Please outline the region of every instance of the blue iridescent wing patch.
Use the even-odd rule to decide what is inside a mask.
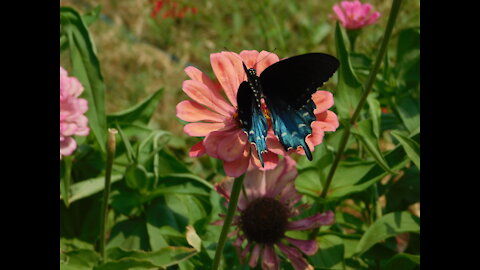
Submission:
[[[311,99],[298,109],[293,108],[292,106],[277,98],[270,98],[265,100],[270,113],[272,121],[272,127],[275,134],[286,150],[295,149],[300,146],[303,148],[308,159],[312,161],[312,154],[305,140],[308,135],[312,134],[311,124],[316,118],[314,112],[316,105]]]
[[[240,85],[237,95],[238,113],[238,117],[243,130],[247,133],[249,141],[254,144],[255,144],[261,164],[264,165],[262,154],[267,151],[266,140],[268,129],[268,125],[261,106],[258,95],[255,95],[248,82],[244,81]]]

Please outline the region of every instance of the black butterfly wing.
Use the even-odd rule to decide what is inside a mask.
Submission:
[[[268,127],[266,119],[262,110],[260,100],[260,93],[255,94],[248,82],[245,81],[240,84],[237,94],[238,116],[243,130],[247,132],[249,141],[256,145],[258,155],[262,165],[264,165],[262,153],[267,151],[266,142]]]
[[[296,148],[302,146],[308,159],[312,160],[311,152],[305,141],[306,137],[312,133],[311,123],[316,119],[314,112],[316,105],[311,99],[312,94],[316,92],[317,88],[322,86],[335,72],[339,65],[339,61],[334,57],[326,54],[318,53],[310,53],[289,58],[278,62],[270,66],[261,73],[260,80],[262,90],[266,103],[271,115],[274,133],[287,151],[292,148]]]
[[[320,87],[335,73],[339,66],[339,61],[333,56],[321,53],[309,53],[288,58],[275,63],[268,67],[261,73],[260,80],[263,94],[267,97],[274,96],[278,97],[290,105],[295,109],[300,109],[311,96]]]

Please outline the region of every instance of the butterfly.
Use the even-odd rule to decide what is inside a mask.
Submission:
[[[243,66],[247,79],[240,84],[237,94],[238,116],[242,129],[247,133],[249,141],[255,145],[263,168],[264,164],[262,154],[267,152],[266,139],[269,125],[262,109],[261,99],[263,98],[271,119],[274,133],[286,151],[302,146],[308,159],[312,161],[312,154],[306,142],[306,137],[312,133],[311,123],[316,119],[314,112],[316,106],[311,97],[337,70],[340,63],[334,56],[322,53],[310,53],[291,57],[277,62],[267,67],[258,77],[254,68],[248,69],[243,62]]]

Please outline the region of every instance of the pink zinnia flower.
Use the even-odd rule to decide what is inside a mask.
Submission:
[[[338,4],[333,5],[333,10],[335,13],[334,18],[338,19],[343,27],[350,30],[357,29],[376,23],[380,16],[379,12],[372,12],[372,5],[368,3],[363,4],[358,0],[353,1],[342,1],[339,6]]]
[[[270,117],[268,111],[264,106],[264,111],[270,127],[267,138],[267,153],[263,153],[264,167],[260,161],[255,146],[249,142],[246,132],[242,129],[238,118],[237,107],[237,93],[240,83],[247,80],[242,64],[242,60],[248,68],[255,68],[259,76],[268,66],[280,60],[277,55],[266,51],[245,50],[238,54],[231,52],[214,53],[210,55],[212,68],[219,82],[214,82],[205,74],[193,66],[186,67],[185,71],[191,79],[183,82],[183,90],[192,100],[181,101],[177,106],[177,117],[190,123],[184,126],[185,133],[191,136],[204,137],[202,141],[193,146],[190,152],[190,157],[197,157],[206,154],[223,161],[225,171],[228,176],[237,177],[245,173],[249,166],[267,170],[272,169],[278,164],[278,155],[284,155],[295,151],[300,154],[304,154],[303,149],[291,150],[287,153],[272,131]],[[307,144],[312,152],[315,146],[322,142],[325,131],[335,131],[339,124],[337,117],[334,113],[328,110],[334,103],[332,93],[325,91],[317,91],[311,98],[316,104],[315,113],[317,117],[316,121],[312,123],[312,135],[306,138]]]
[[[60,67],[60,159],[64,156],[68,156],[72,154],[75,149],[76,149],[77,145],[73,137],[74,135],[85,136],[89,134],[88,119],[84,114],[88,109],[87,99],[78,98],[84,89],[78,79],[74,77],[69,77],[66,70]]]
[[[280,260],[274,249],[275,245],[288,258],[296,270],[314,269],[301,254],[314,255],[318,249],[317,240],[304,240],[292,238],[285,235],[286,231],[310,230],[325,225],[331,225],[334,221],[334,215],[332,211],[316,214],[310,217],[298,220],[290,220],[300,214],[302,209],[307,208],[305,204],[299,204],[302,195],[296,192],[294,181],[297,175],[295,161],[288,156],[281,160],[276,168],[268,171],[252,170],[247,172],[244,179],[245,194],[241,191],[237,207],[237,215],[233,217],[232,225],[234,229],[228,236],[237,238],[233,243],[242,262],[251,253],[249,264],[252,268],[256,266],[259,258],[263,269],[279,269]],[[228,202],[234,179],[230,178],[217,184],[215,188]],[[213,223],[219,225],[223,225],[223,219]]]

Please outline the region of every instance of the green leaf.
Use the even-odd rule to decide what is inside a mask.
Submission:
[[[70,192],[71,190],[71,196],[68,202],[72,203],[75,201],[92,195],[103,190],[105,182],[105,176],[101,176],[99,177],[90,179],[75,183],[75,184],[71,185]],[[124,177],[118,174],[116,175],[112,175],[111,180],[111,184],[118,181]]]
[[[314,255],[310,257],[312,263],[314,267],[322,269],[343,269],[344,247],[343,241],[340,237],[333,235],[323,235],[325,236],[318,237],[317,240],[320,250]]]
[[[397,47],[397,67],[396,71],[397,77],[399,82],[406,84],[407,89],[414,87],[419,84],[420,78],[420,31],[419,27],[417,27],[404,29],[399,32]]]
[[[415,255],[404,253],[399,253],[394,256],[388,260],[385,264],[382,269],[389,270],[410,270],[419,269],[420,261],[420,257],[419,255]]]
[[[173,247],[169,246],[152,252],[136,251],[127,251],[117,247],[107,250],[107,254],[108,262],[100,267],[95,268],[95,270],[126,270],[135,267],[147,267],[152,268],[152,267],[164,269],[170,266],[178,264],[178,263],[186,260],[193,256],[198,252],[195,249],[187,247]]]
[[[395,111],[399,116],[407,130],[410,132],[410,135],[413,135],[414,132],[419,129],[420,125],[420,113],[419,102],[410,96],[405,96],[403,97],[395,97],[394,102],[394,107],[393,105]]]
[[[401,233],[409,232],[420,233],[420,222],[418,218],[410,213],[406,211],[403,212],[395,212],[384,215],[384,216],[376,221],[369,228],[362,237],[357,245],[356,252],[361,255],[378,242],[390,237],[395,236]]]
[[[135,153],[131,144],[128,138],[125,134],[117,122],[116,127],[119,132],[121,139],[124,144],[125,147],[128,160],[131,163],[136,163],[137,159],[137,158],[135,155]]]
[[[83,21],[84,21],[86,26],[89,26],[99,19],[101,12],[101,7],[99,4],[98,6],[91,10],[92,11],[87,12],[83,15],[82,16]]]
[[[89,125],[96,138],[101,150],[104,152],[106,151],[106,136],[107,126],[105,112],[105,88],[99,62],[96,55],[96,48],[85,24],[79,13],[73,9],[68,7],[60,7],[60,13],[61,31],[67,35],[72,66],[71,74],[79,80],[84,87],[84,91],[81,96],[85,98],[88,102],[88,111],[85,113],[89,120]]]
[[[145,167],[139,164],[133,164],[129,166],[128,166],[125,173],[125,182],[128,187],[135,190],[147,190],[148,188],[151,184],[151,180]]]
[[[377,163],[379,165],[386,171],[392,174],[397,174],[391,170],[381,151],[377,140],[373,131],[373,127],[372,120],[368,119],[369,120],[364,120],[358,123],[352,129],[352,134],[360,140],[366,147],[368,151],[373,157]]]
[[[63,270],[91,270],[100,260],[100,256],[96,252],[92,250],[83,249],[75,250],[61,254],[60,269]]]
[[[332,182],[332,188],[328,194],[328,199],[339,199],[351,194],[363,191],[381,179],[388,174],[381,166],[375,163],[374,165],[365,175],[351,178],[343,177],[338,179],[353,179],[348,182],[344,182],[344,184],[336,184],[336,178],[334,175],[334,179]],[[400,146],[398,146],[390,152],[386,153],[385,158],[387,162],[392,170],[399,170],[405,166],[409,161],[406,156],[404,149]],[[343,172],[345,169],[338,168],[337,173]],[[418,139],[419,135],[417,135],[411,138],[415,140]],[[342,162],[338,165],[341,166]],[[350,183],[347,185],[345,184]]]
[[[158,90],[154,93],[142,101],[130,108],[119,112],[113,113],[108,115],[107,118],[108,123],[113,123],[117,122],[121,125],[142,124],[147,125],[156,109],[161,97],[163,92],[163,88]]]
[[[136,218],[138,219],[130,219],[119,222],[114,225],[111,231],[110,236],[109,242],[107,244],[107,248],[112,248],[119,247],[128,250],[150,250],[149,241],[149,237],[147,232],[145,220]]]
[[[379,139],[381,134],[381,127],[380,129],[381,121],[381,108],[380,103],[376,97],[376,93],[371,93],[367,98],[367,102],[369,106],[369,116],[370,116],[372,120],[372,124],[373,134],[374,134],[376,139]]]
[[[398,131],[392,131],[391,133],[400,143],[408,156],[417,167],[420,171],[420,147],[418,143],[403,134]]]
[[[337,21],[335,32],[335,39],[337,54],[337,56],[340,62],[340,66],[338,70],[338,80],[337,89],[335,93],[335,104],[340,117],[341,118],[346,119],[350,118],[355,110],[360,100],[362,93],[362,85],[357,78],[353,69],[352,66],[347,45],[345,44],[348,39]]]

